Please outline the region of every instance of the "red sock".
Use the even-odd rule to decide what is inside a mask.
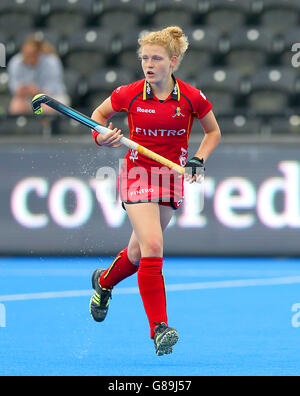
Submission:
[[[157,323],[164,322],[167,324],[166,301],[164,279],[162,273],[163,259],[160,257],[141,257],[138,273],[138,283],[140,292],[146,313],[149,321],[150,329],[150,337],[154,339],[154,329]]]
[[[118,254],[115,259],[111,265],[101,276],[99,282],[101,287],[108,289],[110,289],[124,279],[132,275],[138,271],[138,265],[132,264],[128,258],[127,253],[127,248],[126,248]]]

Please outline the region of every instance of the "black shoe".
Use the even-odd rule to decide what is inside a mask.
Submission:
[[[91,315],[95,321],[100,322],[104,321],[105,317],[106,317],[109,306],[109,300],[111,296],[112,289],[105,289],[100,286],[99,280],[104,271],[106,270],[102,269],[96,269],[92,276],[92,286],[95,292],[90,301],[90,311]]]
[[[159,356],[172,353],[173,349],[172,347],[177,343],[178,339],[178,334],[176,329],[171,327],[168,327],[163,321],[162,323],[158,323],[154,330],[155,334],[154,339],[154,343],[156,351],[156,354]]]

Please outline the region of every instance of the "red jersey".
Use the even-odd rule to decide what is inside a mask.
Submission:
[[[173,77],[175,85],[172,92],[166,100],[160,101],[155,95],[149,83],[144,79],[125,86],[121,86],[114,90],[111,96],[112,107],[117,112],[127,112],[130,135],[130,139],[180,165],[185,166],[188,153],[188,141],[194,118],[202,118],[212,109],[212,105],[199,90],[184,82]],[[122,201],[126,203],[144,202],[155,201],[165,205],[170,205],[175,209],[181,206],[183,195],[183,177],[174,170],[175,175],[170,176],[167,168],[159,163],[136,151],[129,149],[121,167],[119,177],[119,190]],[[93,135],[95,139],[99,132],[94,131]]]
[[[130,139],[174,162],[182,166],[185,165],[188,152],[188,141],[194,118],[203,118],[212,108],[212,104],[208,101],[200,90],[172,76],[175,83],[173,90],[167,99],[162,102],[156,97],[149,83],[144,79],[125,86],[121,86],[114,90],[111,96],[111,101],[113,109],[117,112],[127,112],[128,120],[130,135]],[[151,166],[161,167],[162,165],[151,159],[133,150],[130,149],[126,157],[136,165],[147,168]]]

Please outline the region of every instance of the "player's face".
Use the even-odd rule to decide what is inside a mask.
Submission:
[[[169,79],[173,71],[174,66],[177,58],[175,57],[170,58],[165,48],[161,46],[157,45],[144,45],[142,48],[141,59],[142,57],[142,66],[144,74],[147,80],[151,84],[159,84]]]

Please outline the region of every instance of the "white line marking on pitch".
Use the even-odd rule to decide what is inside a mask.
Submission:
[[[173,291],[198,290],[211,289],[232,288],[241,287],[267,286],[274,285],[284,285],[300,283],[300,276],[293,277],[256,278],[250,279],[228,280],[222,281],[204,282],[173,284],[166,286],[166,290],[170,292]],[[16,301],[42,299],[63,298],[91,296],[94,292],[91,290],[72,290],[70,291],[46,292],[22,294],[0,295],[0,301]],[[118,288],[114,290],[114,294],[138,294],[139,291],[138,287],[128,287],[126,288]]]

